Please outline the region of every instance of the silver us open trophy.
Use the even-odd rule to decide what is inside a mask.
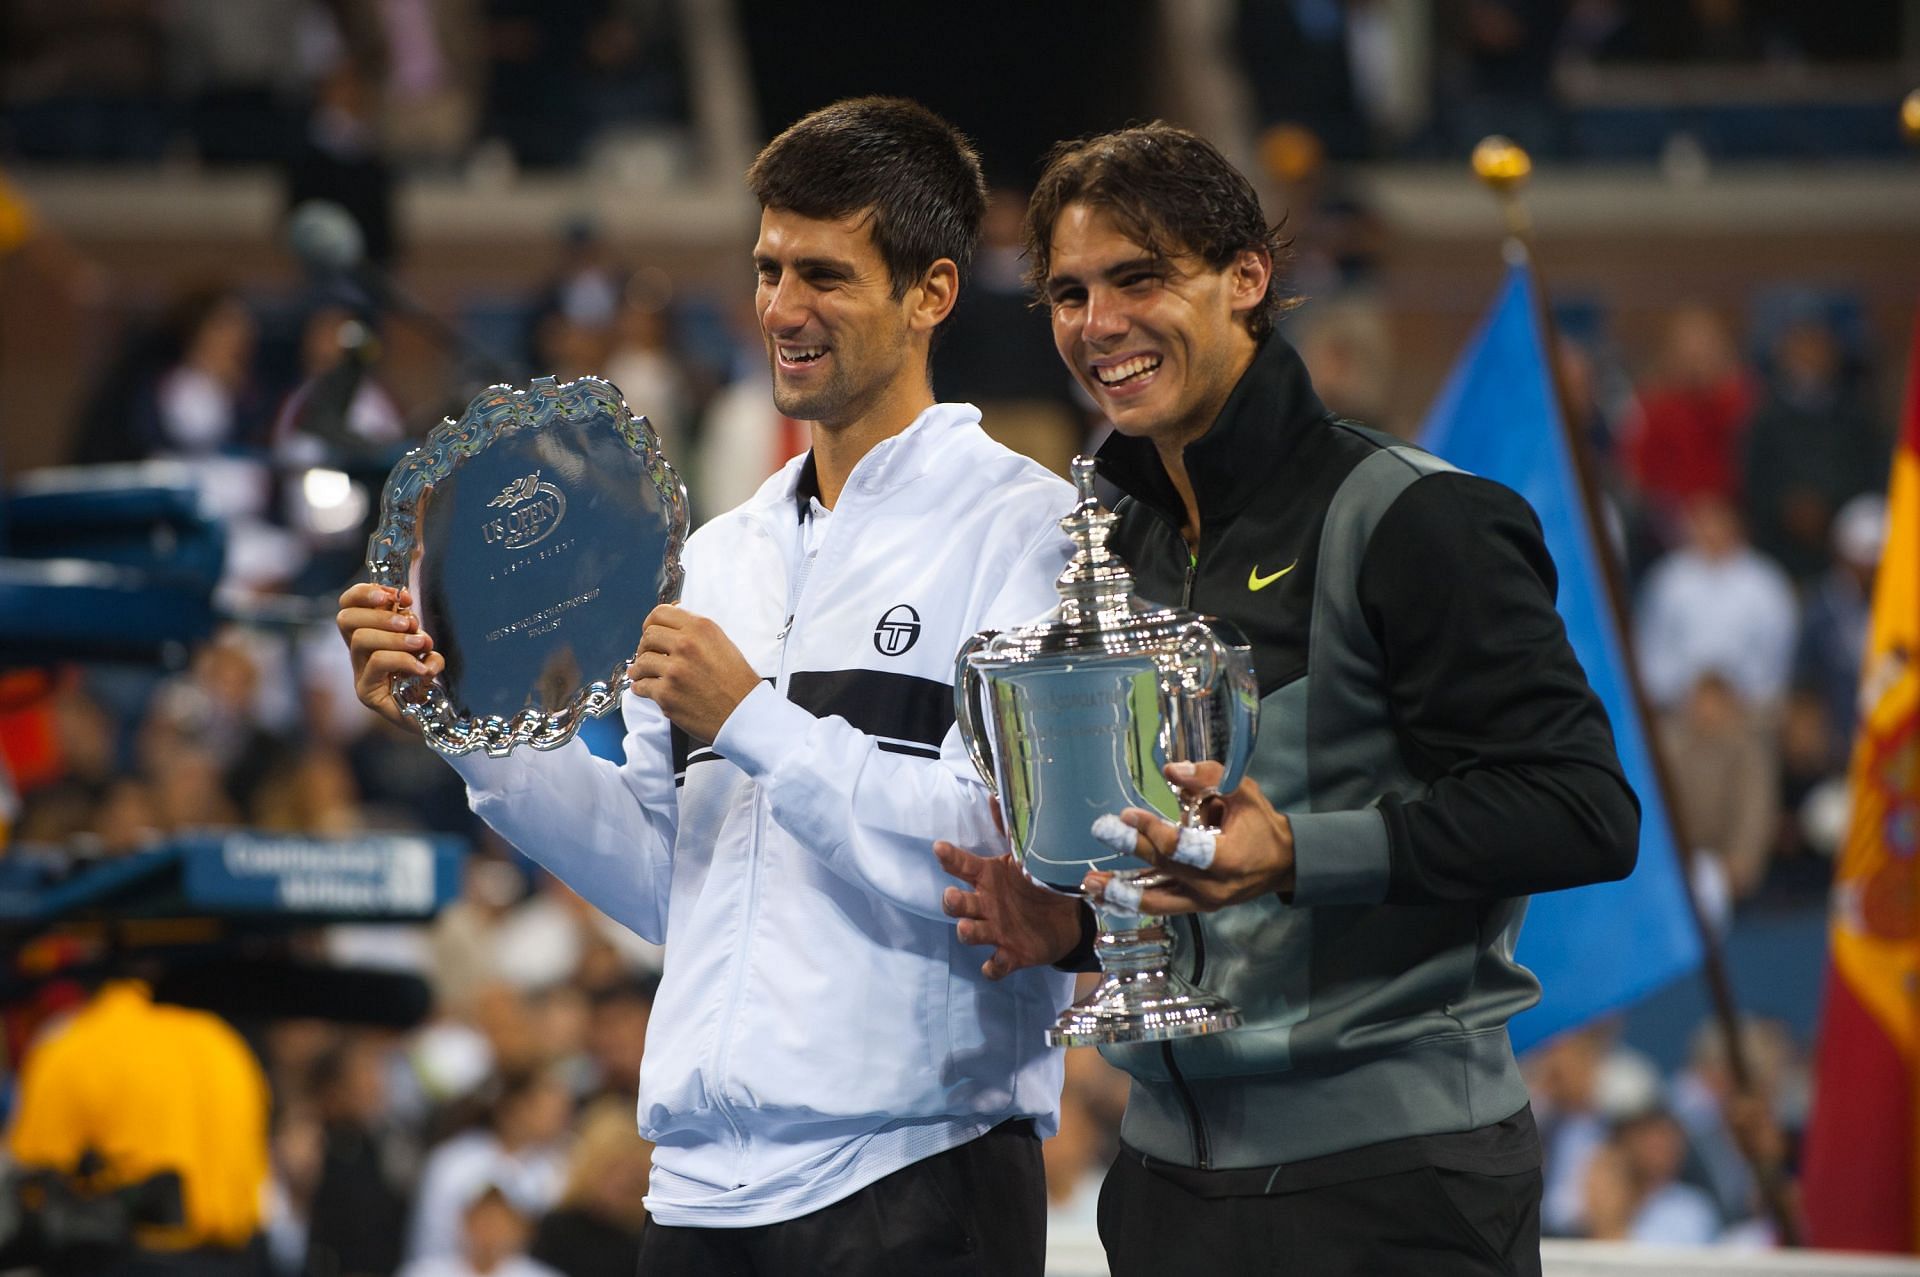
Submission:
[[[633,416],[615,385],[591,376],[561,384],[545,376],[525,390],[497,384],[475,397],[458,420],[446,419],[396,465],[385,486],[381,517],[367,550],[369,580],[410,590],[421,621],[447,664],[440,678],[396,677],[395,700],[436,750],[452,756],[482,749],[498,757],[520,744],[552,749],[570,739],[586,716],[604,714],[619,703],[646,616],[656,603],[677,601],[683,574],[679,560],[689,523],[687,494],[645,416]]]
[[[1200,824],[1199,804],[1185,802],[1162,774],[1167,762],[1216,760],[1226,768],[1219,789],[1231,789],[1244,773],[1257,728],[1258,696],[1249,650],[1229,624],[1133,597],[1129,569],[1106,544],[1115,519],[1094,496],[1092,459],[1077,456],[1071,464],[1080,499],[1061,525],[1076,544],[1076,554],[1058,580],[1059,605],[1030,623],[1008,631],[976,633],[958,653],[955,684],[959,727],[970,754],[998,804],[1015,855],[1030,878],[1048,889],[1076,896],[1089,870],[1110,870],[1137,888],[1151,885],[1158,873],[1130,852],[1115,852],[1091,832],[1097,818],[1131,807],[1150,809],[1187,827]],[[1099,934],[1095,950],[1105,977],[1091,995],[1067,1009],[1046,1036],[1055,1046],[1154,1041],[1233,1029],[1241,1023],[1237,1009],[1172,971],[1172,943],[1164,919],[1096,905]]]

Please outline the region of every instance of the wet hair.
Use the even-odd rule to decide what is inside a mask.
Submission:
[[[978,242],[986,206],[986,191],[977,152],[959,131],[923,106],[903,98],[873,96],[842,100],[803,117],[765,146],[748,170],[745,180],[763,209],[789,211],[808,218],[833,220],[864,212],[870,215],[873,239],[886,264],[896,301],[940,258],[952,259],[964,280]]]
[[[1070,204],[1081,203],[1108,214],[1126,234],[1157,258],[1193,254],[1213,271],[1227,269],[1243,251],[1265,252],[1275,271],[1264,300],[1246,317],[1253,338],[1263,341],[1272,331],[1277,315],[1292,304],[1277,288],[1277,277],[1292,242],[1282,235],[1282,223],[1268,224],[1252,184],[1209,141],[1190,131],[1159,121],[1060,144],[1051,149],[1029,204],[1026,225],[1027,282],[1042,297],[1051,265],[1051,239],[1059,217]]]

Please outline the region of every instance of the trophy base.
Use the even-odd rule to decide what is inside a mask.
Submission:
[[[1223,998],[1199,988],[1168,970],[1107,971],[1099,985],[1085,998],[1069,1007],[1046,1033],[1047,1044],[1058,1047],[1151,1042],[1209,1034],[1239,1027],[1243,1021],[1239,1011]]]

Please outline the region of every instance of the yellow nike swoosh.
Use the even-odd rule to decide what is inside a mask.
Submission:
[[[1297,559],[1286,567],[1264,577],[1259,575],[1257,565],[1252,568],[1248,580],[1248,590],[1253,591],[1259,591],[1292,571],[1299,564]]]

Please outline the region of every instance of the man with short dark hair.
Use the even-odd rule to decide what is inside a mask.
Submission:
[[[1226,617],[1251,639],[1263,704],[1249,780],[1218,803],[1219,837],[1186,850],[1157,815],[1131,810],[1124,843],[1169,876],[1133,902],[1145,914],[1193,914],[1174,934],[1182,973],[1236,1003],[1247,1021],[1236,1032],[1104,1050],[1133,1076],[1120,1153],[1102,1189],[1100,1228],[1115,1274],[1300,1274],[1304,1277],[1539,1273],[1539,1145],[1505,1025],[1539,990],[1512,955],[1528,893],[1623,876],[1635,860],[1638,806],[1621,773],[1604,711],[1586,683],[1553,605],[1555,574],[1531,510],[1514,494],[1391,438],[1333,418],[1319,403],[1297,354],[1273,329],[1280,243],[1248,182],[1201,137],[1158,123],[1055,148],[1029,206],[1029,260],[1063,361],[1116,430],[1099,454],[1100,471],[1124,492],[1112,541],[1145,596]],[[1079,938],[1083,907],[1023,885],[1005,861],[970,857],[947,843],[940,859],[974,888],[947,893],[962,942],[993,945],[989,974],[1062,959]],[[1211,764],[1167,769],[1187,794],[1203,794],[1221,772]],[[1091,874],[1086,890],[1100,897],[1112,879]]]
[[[688,539],[684,601],[650,613],[633,667],[624,766],[594,758],[579,741],[557,751],[455,759],[481,816],[598,906],[667,952],[650,1025],[639,1099],[641,1133],[656,1143],[641,1272],[674,1276],[1041,1274],[1046,1206],[1037,1136],[1055,1125],[1062,1069],[1039,1033],[1068,995],[1064,975],[1030,971],[1012,989],[991,986],[958,949],[940,907],[944,879],[923,848],[938,831],[995,839],[987,798],[953,729],[952,654],[974,630],[1018,623],[1049,605],[1069,547],[1056,522],[1072,502],[1066,484],[987,439],[971,406],[933,402],[928,349],[952,307],[978,234],[985,199],[976,158],[962,136],[925,109],[895,98],[839,102],[796,123],[761,152],[748,178],[763,207],[754,257],[758,311],[779,411],[810,423],[812,450]],[[355,655],[361,699],[398,721],[387,687],[393,674],[437,672],[440,657],[392,592],[362,584],[343,596],[339,625]]]

